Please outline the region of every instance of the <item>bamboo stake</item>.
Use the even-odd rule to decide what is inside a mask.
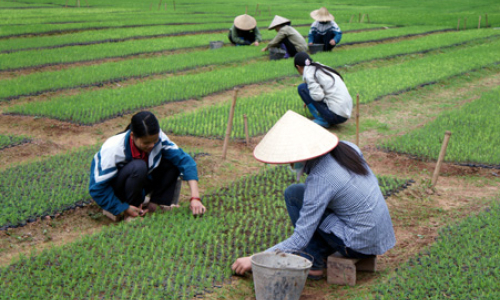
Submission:
[[[457,29],[457,31],[460,31],[460,18],[458,18]]]
[[[356,97],[356,144],[359,148],[359,92]]]
[[[361,19],[360,23],[363,23],[365,16],[365,14],[363,14]]]
[[[481,16],[479,16],[478,27],[478,29],[480,29],[481,23]]]
[[[359,13],[358,19],[358,23],[362,22],[361,21],[361,13]]]
[[[238,88],[234,88],[234,92],[232,104],[230,110],[229,116],[226,133],[224,141],[223,148],[222,159],[226,159],[227,148],[232,128],[233,119],[234,115],[234,111],[236,103],[237,98]]]
[[[162,0],[160,0],[158,6],[158,10],[162,9],[161,8]]]
[[[367,23],[370,23],[369,15],[367,14],[366,13],[367,19]]]
[[[248,6],[246,6],[245,13],[246,14],[248,14]]]
[[[465,16],[464,21],[464,30],[466,30],[466,25],[467,19]]]
[[[349,23],[352,23],[352,21],[355,15],[352,15],[350,19]]]
[[[66,0],[65,7],[67,8],[69,0]]]
[[[76,1],[77,7],[80,7],[80,0],[78,0]]]
[[[434,171],[432,179],[431,184],[434,187],[436,184],[438,179],[441,166],[441,165],[446,153],[446,151],[451,134],[451,132],[450,131],[446,131],[441,150],[440,151],[439,157]]]
[[[256,16],[259,10],[259,5],[257,2],[255,14]],[[260,15],[260,14],[259,13],[259,15]]]
[[[250,146],[250,141],[248,129],[248,124],[247,115],[245,114],[243,115],[244,119],[244,124],[246,140],[246,145],[249,146]]]

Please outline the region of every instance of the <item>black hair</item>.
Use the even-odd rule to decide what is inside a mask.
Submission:
[[[312,66],[316,67],[316,69],[314,75],[314,76],[317,81],[317,76],[316,74],[318,70],[322,71],[325,74],[329,76],[333,79],[333,83],[332,86],[335,85],[335,79],[330,73],[330,72],[335,74],[341,78],[343,80],[344,80],[340,73],[334,69],[324,65],[314,62],[310,56],[305,52],[300,52],[295,55],[294,60],[294,65],[297,69],[297,66]]]
[[[130,129],[133,133],[135,138],[139,138],[152,135],[159,134],[160,130],[159,122],[158,121],[154,114],[148,111],[142,111],[132,116],[130,124],[125,128],[124,132]]]
[[[365,176],[369,174],[368,167],[365,160],[363,158],[356,150],[347,144],[341,141],[339,141],[338,145],[330,152],[331,156],[343,167],[349,171],[359,175]]]

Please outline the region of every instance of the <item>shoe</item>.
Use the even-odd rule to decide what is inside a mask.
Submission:
[[[307,107],[313,116],[314,117],[313,122],[325,128],[329,128],[330,126],[330,125],[327,121],[322,118],[315,106],[311,103],[306,105],[308,106]]]
[[[315,281],[317,281],[321,280],[325,278],[325,275],[321,274],[323,275],[308,275],[307,278],[308,279]]]

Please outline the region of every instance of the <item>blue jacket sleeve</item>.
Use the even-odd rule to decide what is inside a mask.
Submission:
[[[123,203],[117,198],[111,185],[110,184],[110,180],[113,178],[97,183],[95,180],[95,165],[96,163],[94,158],[91,165],[89,189],[89,193],[95,202],[102,208],[110,212],[114,215],[118,215],[124,211],[129,208],[129,204]]]
[[[168,147],[169,146],[168,142],[164,141],[162,146],[164,146],[162,152],[163,158],[167,159],[173,163],[179,170],[183,175],[183,180],[187,181],[192,180],[198,180],[198,175],[196,162],[194,160],[190,155],[186,153],[180,148],[176,148]]]
[[[342,32],[340,31],[336,32],[335,33],[334,39],[336,44],[338,44],[340,41],[342,37]]]

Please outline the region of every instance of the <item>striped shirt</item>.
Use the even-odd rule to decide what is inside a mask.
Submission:
[[[267,250],[270,251],[278,249],[284,251],[301,251],[307,246],[317,228],[327,233],[332,233],[342,240],[346,246],[358,252],[369,255],[379,255],[384,253],[395,245],[395,237],[387,205],[378,185],[378,181],[370,169],[368,176],[363,176],[352,173],[342,167],[329,153],[318,158],[311,160],[306,163],[305,171],[308,175],[305,184],[305,190],[303,204],[294,232],[289,238]],[[344,142],[355,149],[362,155],[358,147],[352,143]],[[320,224],[323,214],[327,215]]]

